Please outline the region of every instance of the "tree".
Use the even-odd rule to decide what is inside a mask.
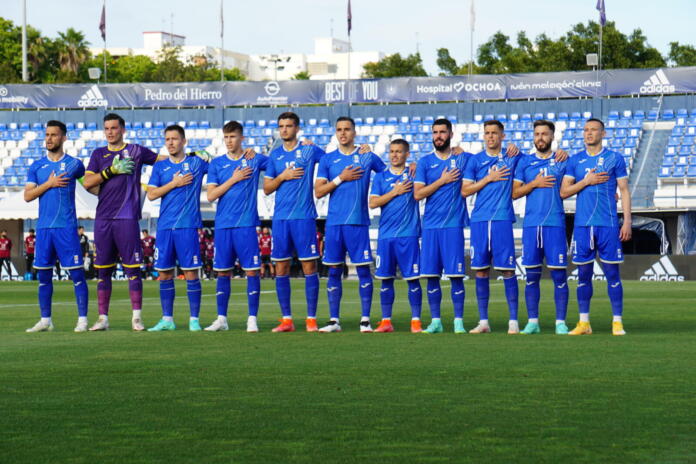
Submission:
[[[80,67],[91,56],[88,48],[89,42],[86,41],[83,33],[72,28],[68,28],[65,33],[59,32],[59,36],[55,43],[58,54],[58,62],[60,69],[67,78],[73,77],[78,80],[78,72]]]
[[[437,51],[437,60],[436,62],[439,68],[443,71],[440,75],[455,75],[459,73],[459,67],[455,59],[451,57],[449,50],[446,48],[439,48]]]
[[[300,72],[299,72],[292,77],[292,80],[309,80],[311,76],[308,71],[302,71]]]
[[[367,78],[382,78],[393,77],[416,76],[428,76],[423,67],[422,59],[419,53],[409,55],[404,58],[398,53],[387,56],[383,59],[377,62],[372,62],[364,64],[364,71],[363,76]]]
[[[677,66],[696,66],[696,48],[691,45],[682,45],[678,42],[670,42],[670,50],[668,56],[670,62]]]

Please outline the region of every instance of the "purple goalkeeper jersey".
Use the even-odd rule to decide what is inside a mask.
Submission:
[[[144,164],[153,165],[157,160],[158,155],[147,148],[136,144],[126,144],[121,150],[111,151],[106,147],[99,147],[92,152],[86,173],[99,173],[110,166],[117,155],[120,159],[131,158],[134,162],[134,169],[132,174],[128,175],[123,174],[117,175],[102,183],[98,197],[98,202],[95,219],[141,219],[141,171]]]

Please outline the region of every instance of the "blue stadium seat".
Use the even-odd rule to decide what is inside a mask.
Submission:
[[[386,125],[387,121],[388,120],[384,117],[378,117],[377,119],[376,117],[375,124],[381,126],[382,126]]]
[[[422,118],[419,116],[413,116],[411,119],[411,123],[414,124],[421,124],[422,122]]]
[[[199,124],[199,128],[202,129],[208,129],[211,127],[209,121],[201,121]]]
[[[689,114],[688,110],[684,108],[679,108],[676,113],[677,117],[682,118],[686,118],[690,115]]]
[[[692,108],[689,113],[690,117],[695,118],[696,118],[696,108]]]
[[[36,122],[31,125],[32,130],[36,131],[40,131],[43,130],[43,124],[39,122]]]
[[[484,123],[486,121],[495,119],[494,115],[492,114],[486,114],[483,119]]]
[[[364,124],[363,118],[354,118],[354,119],[356,126],[363,126]]]
[[[88,130],[93,131],[98,130],[97,125],[95,122],[89,122],[86,127],[87,129]]]
[[[423,121],[424,124],[429,126],[433,124],[434,122],[434,117],[430,116],[426,116]]]
[[[243,125],[245,129],[246,128],[249,128],[256,127],[256,121],[254,120],[246,120]]]
[[[579,121],[581,118],[581,114],[578,112],[572,112],[570,116],[570,120],[573,121]]]
[[[322,127],[330,127],[330,124],[328,119],[324,118],[319,121],[319,126]],[[357,125],[357,120],[356,123]]]
[[[670,137],[668,142],[668,146],[679,146],[681,143],[681,138],[679,137]]]
[[[508,119],[506,114],[498,114],[496,117],[496,119],[504,124],[506,123]]]
[[[675,166],[672,173],[672,177],[684,177],[686,172],[686,166]]]
[[[278,128],[278,123],[277,119],[273,119],[268,121],[268,127],[274,129]]]
[[[633,119],[641,120],[645,118],[645,112],[642,110],[637,110],[634,112]]]
[[[636,148],[638,144],[638,139],[635,137],[630,137],[626,139],[626,142],[624,146],[627,148]]]
[[[558,112],[558,116],[557,120],[560,121],[568,121],[569,119],[568,113],[564,112],[560,112],[559,114]]]
[[[535,120],[539,120],[544,119],[544,117],[543,113],[535,113],[533,119]]]
[[[458,117],[455,115],[451,115],[446,118],[453,124],[457,124],[458,122]]]
[[[674,126],[672,130],[672,135],[675,136],[679,136],[685,133],[686,131],[686,127],[680,126]]]
[[[673,155],[666,155],[663,157],[662,166],[673,166],[675,162],[675,156]]]
[[[619,115],[618,111],[610,111],[608,115],[608,120],[617,120],[619,119]]]
[[[531,114],[527,113],[523,113],[520,119],[520,121],[525,122],[530,122],[532,119]]]
[[[135,130],[142,129],[143,127],[143,123],[140,121],[136,121],[132,124],[132,128]]]
[[[153,126],[153,127],[157,129],[162,130],[165,128],[164,122],[162,121],[156,121]]]
[[[391,125],[395,125],[399,124],[399,121],[397,117],[389,117],[387,121],[388,124]]]
[[[650,110],[648,113],[647,118],[648,120],[653,121],[657,120],[659,116],[658,111],[656,110]]]
[[[674,111],[671,109],[667,109],[662,111],[662,118],[666,120],[669,120],[674,119]]]
[[[7,125],[4,123],[0,123],[0,131],[6,131],[7,129]]]
[[[477,114],[473,116],[475,117],[474,118],[473,121],[479,123],[483,121],[483,115]]]
[[[696,154],[694,154],[692,153],[688,158],[689,165],[692,166],[696,165]]]
[[[686,173],[687,176],[692,178],[696,178],[696,165],[692,165],[694,166],[689,166]]]
[[[613,148],[622,148],[625,142],[625,139],[621,138],[614,138],[610,143],[610,147]]]
[[[552,112],[548,112],[546,115],[546,119],[552,121],[554,121],[556,118],[556,114]]]
[[[688,156],[677,156],[675,166],[687,166],[688,164],[688,160],[689,160]]]

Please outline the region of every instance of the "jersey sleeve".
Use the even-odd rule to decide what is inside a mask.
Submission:
[[[515,167],[513,175],[513,181],[518,182],[525,183],[524,169],[526,169],[528,162],[528,158],[524,158],[519,161]]]
[[[379,172],[378,174],[376,174],[372,182],[370,193],[371,196],[380,196],[384,194],[382,187],[382,176]]]
[[[151,176],[149,180],[148,185],[154,187],[160,187],[161,185],[161,170],[158,165],[155,165],[152,172]]]
[[[329,174],[330,176],[329,170],[328,157],[322,157],[320,160],[316,177],[316,179],[322,179],[329,180]]]
[[[414,183],[424,184],[428,183],[426,181],[426,166],[425,159],[421,158],[417,163]]]
[[[199,160],[201,164],[201,173],[202,175],[206,175],[208,173],[210,165],[210,162],[203,161],[203,160],[199,158]]]
[[[372,153],[372,168],[374,172],[378,173],[382,172],[386,169],[386,165],[385,164],[378,155]]]
[[[476,168],[478,164],[476,159],[473,155],[468,161],[464,169],[462,177],[462,181],[466,181],[475,182],[476,180]]]
[[[152,165],[156,162],[158,158],[158,154],[147,148],[142,146],[140,146],[141,154],[141,159],[143,163],[148,165]]]
[[[575,179],[575,167],[577,163],[578,156],[577,154],[575,155],[570,157],[567,162],[564,177]]]
[[[93,151],[90,157],[90,159],[87,167],[86,172],[91,173],[97,173],[101,171],[99,163],[98,155],[97,155],[96,151]]]
[[[265,176],[267,178],[271,178],[271,179],[275,178],[278,174],[276,170],[275,162],[272,154],[269,158],[267,166],[266,165]]]
[[[260,155],[256,154],[257,158],[259,158],[257,166],[259,170],[266,170],[269,163],[269,158],[271,157],[264,155]]]
[[[312,145],[312,151],[313,149],[312,155],[315,162],[319,162],[322,157],[326,154],[325,150],[316,145]]]
[[[207,184],[210,185],[217,185],[219,184],[218,173],[218,163],[212,162],[208,170],[207,179]]]
[[[79,179],[83,177],[85,173],[85,169],[84,164],[80,161],[76,159],[75,159],[72,170],[72,177],[75,179]]]
[[[619,154],[617,152],[617,162],[615,168],[615,175],[617,180],[619,179],[623,179],[628,177],[627,168],[624,158]]]
[[[36,171],[39,163],[33,163],[29,168],[27,175],[27,184],[32,184],[39,185],[39,184]]]

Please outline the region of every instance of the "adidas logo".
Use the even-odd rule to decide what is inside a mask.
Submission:
[[[684,276],[680,275],[667,256],[662,256],[659,261],[652,265],[649,269],[644,272],[643,276],[640,277],[639,281],[658,281],[681,282],[685,280]]]
[[[657,93],[661,94],[668,93],[675,93],[676,87],[672,85],[666,75],[662,69],[660,69],[652,75],[647,79],[640,88],[640,93]]]
[[[108,100],[106,100],[96,84],[95,84],[90,87],[88,91],[83,94],[78,101],[77,105],[84,108],[89,107],[108,107]]]
[[[602,268],[597,261],[594,261],[593,270],[593,280],[606,280],[606,278]],[[568,280],[573,280],[578,281],[578,269],[576,268],[571,274],[568,278]]]

